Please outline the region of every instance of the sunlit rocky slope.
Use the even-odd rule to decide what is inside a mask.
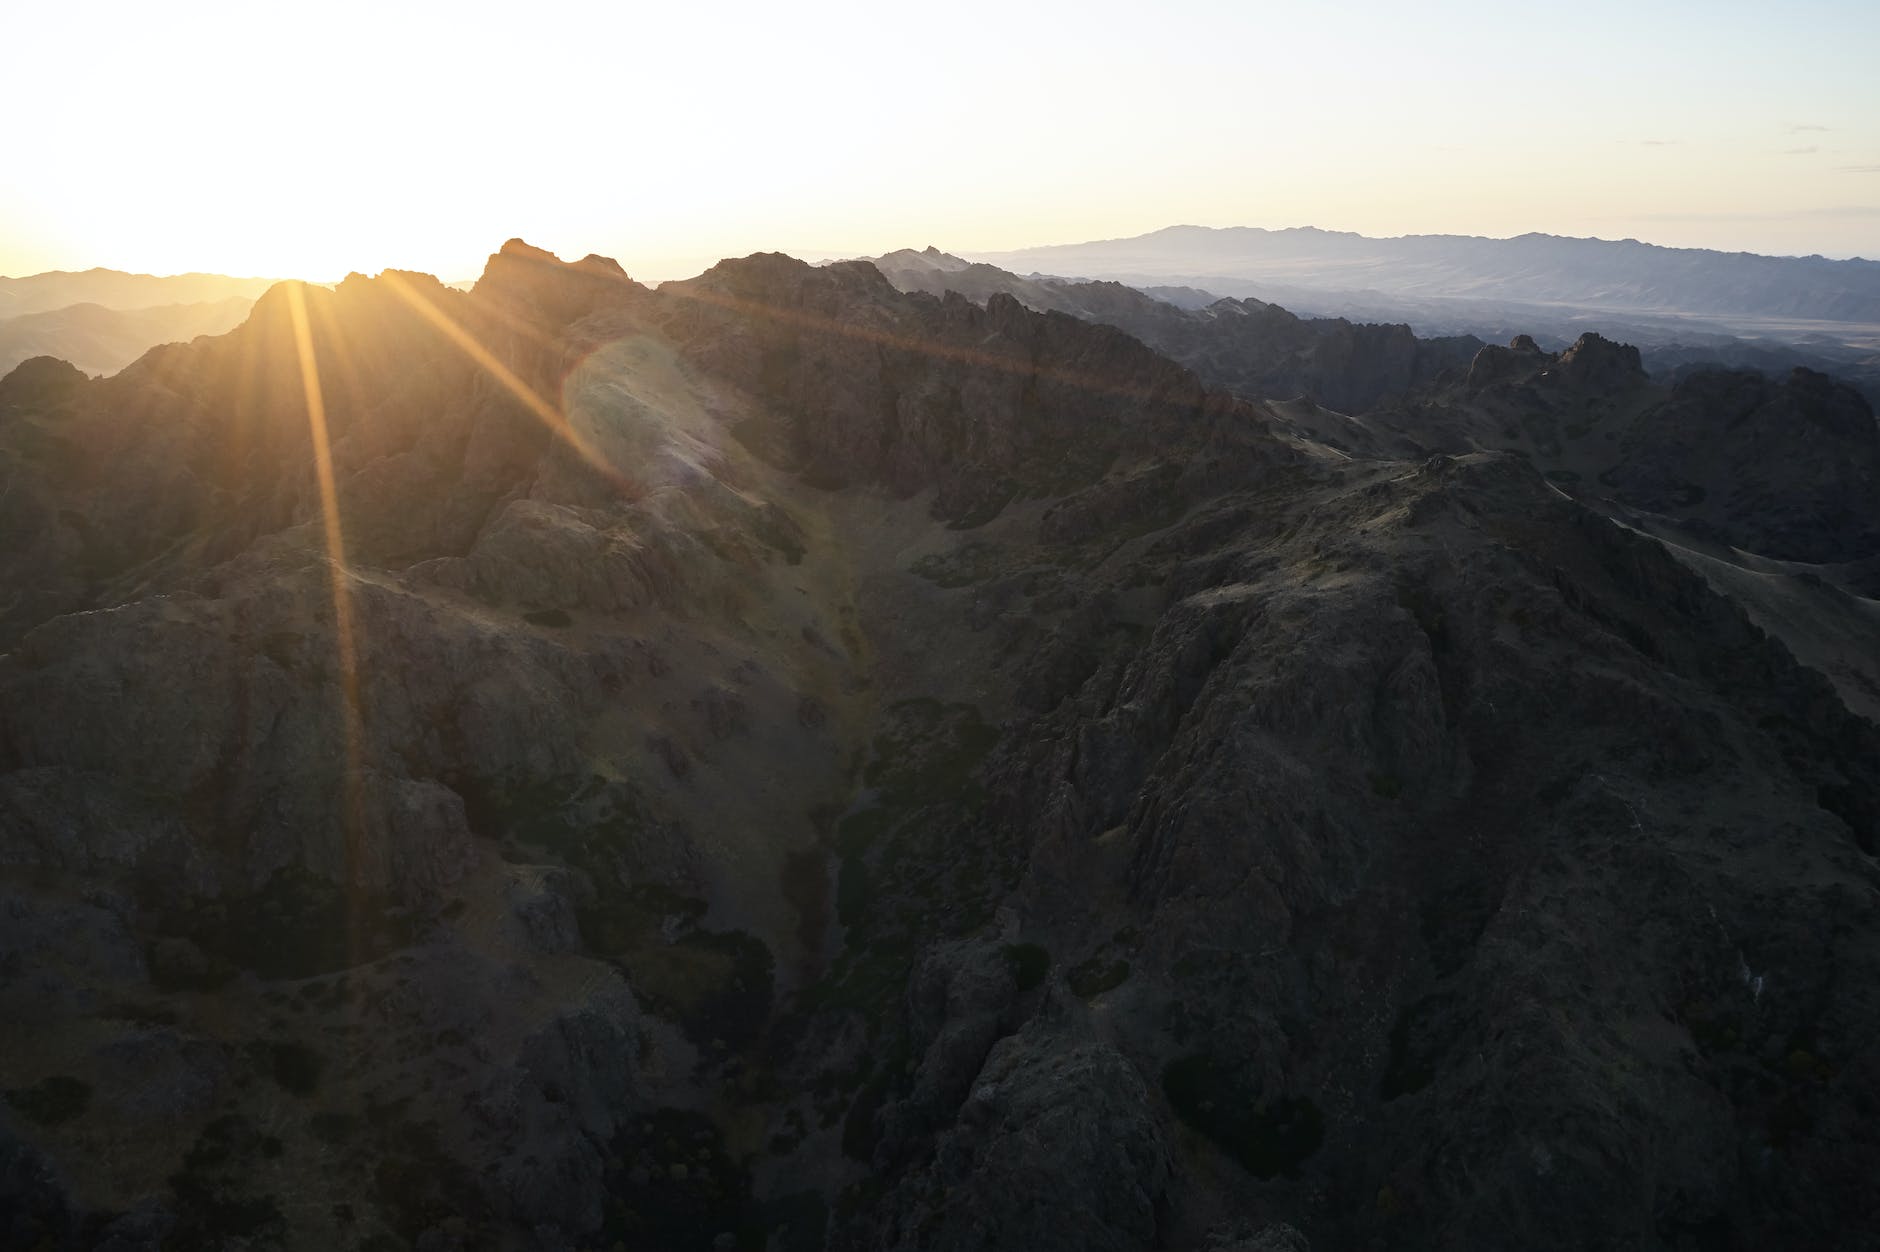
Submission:
[[[1743,407],[1769,454],[1731,459],[1691,432],[1705,397],[1647,423],[1612,344],[1553,361],[1484,355],[1424,398],[1337,439],[1324,410],[1233,397],[1117,329],[1016,301],[900,293],[873,267],[756,255],[650,292],[599,257],[568,265],[512,241],[467,295],[413,273],[270,291],[232,334],[158,349],[109,380],[36,359],[0,382],[0,1243],[20,1247],[1180,1249],[1858,1247],[1875,1230],[1880,738],[1846,655],[1878,637],[1857,583],[1874,517],[1840,462],[1744,482],[1795,440],[1812,391]],[[1620,490],[1670,497],[1574,498],[1557,465],[1461,436],[1558,385],[1614,422]],[[1756,562],[1813,562],[1823,609],[1738,592]],[[1814,493],[1847,503],[1832,552],[1791,544]],[[1846,448],[1876,436],[1835,407]]]

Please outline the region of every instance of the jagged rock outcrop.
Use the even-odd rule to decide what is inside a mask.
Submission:
[[[474,290],[509,310],[525,314],[545,329],[566,327],[591,314],[646,296],[646,289],[632,280],[614,259],[591,254],[573,263],[563,263],[550,252],[536,248],[519,239],[510,239],[490,259]]]
[[[1559,356],[1558,368],[1568,380],[1590,390],[1609,393],[1643,382],[1645,376],[1638,349],[1630,345],[1616,343],[1590,331],[1582,335]]]
[[[1495,383],[1532,374],[1536,366],[1545,361],[1551,363],[1554,357],[1542,351],[1531,336],[1520,333],[1505,347],[1487,344],[1477,351],[1471,360],[1464,384],[1472,390],[1486,387]]]

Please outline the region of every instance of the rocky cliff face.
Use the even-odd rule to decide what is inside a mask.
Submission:
[[[1422,390],[1408,401],[1367,415],[1365,425],[1432,450],[1503,449],[1525,458],[1562,489],[1599,507],[1615,507],[1663,519],[1700,541],[1722,544],[1783,561],[1839,565],[1866,561],[1880,549],[1880,426],[1859,391],[1813,371],[1798,368],[1780,382],[1751,371],[1699,370],[1665,386],[1644,376],[1636,349],[1588,333],[1561,354],[1545,353],[1524,335],[1507,347],[1483,347],[1460,382]]]
[[[1798,369],[1779,382],[1749,371],[1703,371],[1690,374],[1618,436],[1619,456],[1601,480],[1620,498],[1645,510],[1683,515],[1727,541],[1780,559],[1809,562],[1853,562],[1880,550],[1880,427],[1859,392],[1811,370]]]
[[[1866,1237],[1875,1165],[1880,730],[1850,707],[1847,683],[1684,554],[1562,493],[1527,456],[1457,443],[1453,455],[1351,456],[1269,407],[1233,398],[1115,328],[992,298],[899,293],[875,268],[757,255],[650,292],[598,257],[569,265],[512,240],[470,294],[406,273],[268,295],[232,335],[157,351],[110,381],[31,361],[0,385],[0,816],[0,1229],[19,1246],[1118,1248],[1822,1246]],[[1657,439],[1664,463],[1753,484],[1751,460],[1678,458],[1687,427],[1631,413],[1637,355],[1591,340],[1557,359],[1517,344],[1370,433],[1379,445],[1463,439],[1537,394],[1578,415],[1619,397],[1625,438]],[[1839,393],[1802,379],[1746,403],[1735,429],[1780,431],[1805,411],[1835,441],[1864,437]],[[1783,511],[1745,507],[1738,524],[1782,530]]]

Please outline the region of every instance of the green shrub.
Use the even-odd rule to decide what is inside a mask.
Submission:
[[[49,1127],[62,1124],[81,1115],[88,1105],[92,1088],[82,1080],[68,1075],[53,1075],[27,1088],[10,1090],[5,1093],[7,1102],[29,1120],[39,1125]]]
[[[654,944],[619,958],[631,985],[650,1010],[679,1024],[689,1040],[702,1047],[717,1042],[735,1051],[756,1040],[769,1016],[774,990],[774,958],[766,944],[746,931],[698,931],[684,935],[671,944]]]
[[[844,1119],[841,1145],[843,1153],[853,1159],[866,1163],[872,1160],[874,1148],[879,1140],[879,1129],[875,1119],[889,1091],[892,1076],[884,1072],[870,1081],[856,1097]]]
[[[413,941],[414,921],[378,895],[347,890],[298,866],[277,871],[259,891],[250,895],[193,902],[188,909],[173,913],[164,929],[193,941],[205,956],[212,976],[219,964],[250,970],[265,979],[307,979],[371,962]]]
[[[1163,1072],[1163,1089],[1174,1111],[1183,1121],[1214,1142],[1250,1172],[1262,1178],[1294,1173],[1298,1165],[1318,1150],[1323,1138],[1322,1116],[1314,1102],[1303,1098],[1282,1098],[1262,1104],[1240,1076],[1200,1053],[1172,1061]]]
[[[1002,951],[1013,973],[1017,988],[1021,992],[1029,991],[1043,983],[1050,966],[1049,953],[1041,946],[1031,943],[1005,945]]]
[[[324,1060],[319,1053],[306,1045],[293,1041],[278,1040],[266,1042],[265,1046],[273,1078],[282,1089],[297,1095],[308,1095],[317,1088],[324,1065]]]

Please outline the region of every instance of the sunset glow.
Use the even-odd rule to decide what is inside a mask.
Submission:
[[[1578,5],[1571,21],[1489,17],[1477,7],[1189,3],[1153,11],[1117,4],[721,6],[563,3],[521,11],[490,5],[45,5],[9,17],[10,68],[0,98],[16,124],[0,184],[0,273],[92,266],[332,278],[394,265],[468,279],[498,241],[517,234],[567,255],[615,254],[637,278],[675,278],[752,249],[848,255],[933,243],[957,252],[1133,234],[1177,222],[1508,235],[1531,230],[1782,253],[1880,254],[1880,90],[1869,66],[1880,28],[1873,6],[1822,2],[1781,11],[1738,5]]]

